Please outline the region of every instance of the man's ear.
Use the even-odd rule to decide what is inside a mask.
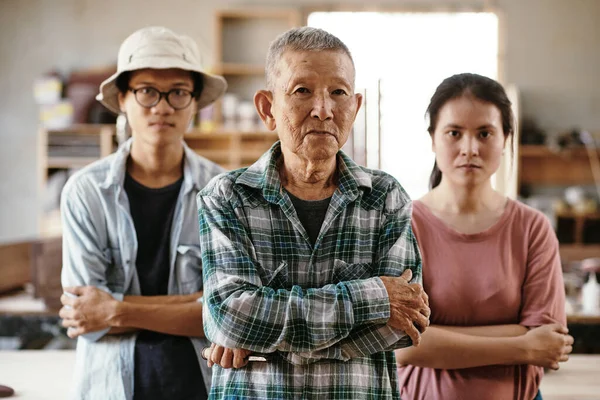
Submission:
[[[356,120],[356,117],[362,105],[363,101],[363,95],[359,93],[356,93],[354,94],[356,103],[356,108],[354,117]]]
[[[271,91],[265,90],[258,90],[254,96],[254,101],[255,107],[261,119],[267,128],[273,132],[276,128],[276,123],[272,113],[273,95]]]

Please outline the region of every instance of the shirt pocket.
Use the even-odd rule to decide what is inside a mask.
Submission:
[[[334,259],[333,283],[337,284],[337,283],[350,281],[360,279],[364,279],[372,277],[373,268],[371,263],[355,263],[353,264],[347,263],[339,259]]]
[[[288,284],[288,262],[282,261],[275,270],[276,271],[270,272],[269,270],[269,274],[266,278],[268,279],[263,280],[264,285],[276,290],[279,289],[289,289]]]
[[[112,292],[120,293],[124,293],[124,287],[125,275],[121,251],[117,248],[107,248],[104,252],[104,256],[107,262],[106,279],[108,289]]]
[[[175,277],[179,287],[181,294],[189,294],[197,292],[202,289],[202,270],[201,251],[199,246],[195,245],[178,245],[175,261]]]

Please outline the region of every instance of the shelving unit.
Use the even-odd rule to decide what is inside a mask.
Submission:
[[[259,157],[269,149],[278,138],[276,132],[264,131],[249,132],[237,131],[228,131],[219,130],[209,133],[194,131],[187,133],[184,138],[187,144],[198,154],[219,164],[225,168],[230,170],[248,166],[255,162]]]
[[[593,185],[594,179],[587,150],[583,148],[568,149],[558,152],[553,151],[546,145],[520,145],[518,152],[518,185],[521,191],[522,186],[558,186]],[[570,211],[556,213],[561,259],[565,262],[576,261],[593,257],[600,257],[600,234],[594,234],[600,231],[600,212],[588,213],[578,213]],[[600,148],[595,150],[600,153]]]
[[[103,157],[107,156],[116,150],[117,146],[115,135],[115,127],[111,125],[90,125],[82,124],[59,130],[50,130],[42,128],[39,131],[39,147],[38,151],[40,186],[40,193],[45,193],[50,175],[59,170],[67,170],[80,168]],[[195,129],[185,134],[184,139],[188,145],[198,154],[230,170],[251,165],[278,140],[277,133],[268,131],[244,131],[216,129],[210,132],[204,132]],[[60,235],[60,215],[58,210],[41,212],[40,221],[40,234],[44,237],[51,237]]]
[[[293,9],[247,9],[240,8],[217,11],[215,15],[215,42],[214,47],[216,64],[214,68],[215,73],[223,75],[228,83],[228,94],[235,95],[241,102],[252,102],[255,91],[265,88],[265,60],[270,43],[280,34],[291,28],[300,26],[302,21],[300,11]],[[221,102],[217,102],[215,109],[215,119],[218,125],[224,122]]]
[[[594,181],[586,148],[569,149],[559,152],[554,152],[546,146],[540,145],[521,145],[519,151],[519,168],[520,184],[544,185],[563,185],[567,186],[571,185],[592,184]]]

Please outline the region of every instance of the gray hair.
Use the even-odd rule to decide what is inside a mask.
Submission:
[[[348,56],[354,67],[354,62],[351,54],[347,46],[338,38],[332,34],[321,29],[305,26],[291,29],[277,37],[271,44],[267,53],[266,66],[266,75],[267,87],[272,90],[274,86],[274,80],[278,74],[277,64],[283,54],[286,50],[299,51],[314,51],[329,50],[342,52]]]

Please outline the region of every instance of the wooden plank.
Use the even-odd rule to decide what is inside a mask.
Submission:
[[[579,261],[588,258],[600,257],[600,244],[564,244],[559,247],[560,258],[564,262]]]
[[[1,244],[0,247],[0,271],[0,293],[20,288],[25,284],[31,281],[31,242],[20,242],[16,243]]]
[[[546,157],[520,157],[520,184],[545,185],[569,185],[594,184],[594,179],[588,158],[567,158],[556,156],[550,156]]]
[[[47,168],[80,168],[85,166],[99,159],[98,157],[47,157]]]

